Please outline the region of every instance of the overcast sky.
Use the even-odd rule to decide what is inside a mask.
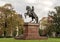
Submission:
[[[35,12],[37,15],[39,19],[39,21],[42,17],[46,17],[48,15],[48,11],[50,10],[51,11],[54,10],[53,8],[56,6],[58,6],[59,5],[60,6],[60,0],[0,0],[0,6],[5,4],[5,3],[11,3],[13,5],[14,8],[19,13],[23,15],[24,18],[24,13],[26,13],[26,7],[28,5],[28,6],[34,6],[35,9]],[[29,22],[31,20],[31,18],[26,18],[25,21],[28,21]],[[28,20],[29,20],[29,21]]]

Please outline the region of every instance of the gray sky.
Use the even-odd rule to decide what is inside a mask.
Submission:
[[[26,12],[26,8],[27,4],[29,6],[34,6],[35,8],[35,12],[39,18],[39,21],[42,17],[46,17],[48,14],[49,9],[51,12],[53,10],[54,11],[53,7],[54,9],[54,7],[59,5],[60,7],[60,0],[0,0],[0,6],[5,4],[6,3],[11,3],[16,11],[21,14],[23,15],[24,18],[24,12],[25,14]],[[32,19],[27,16],[26,20],[25,17],[24,20],[28,22],[30,21]],[[28,20],[29,20],[29,21],[28,21]]]

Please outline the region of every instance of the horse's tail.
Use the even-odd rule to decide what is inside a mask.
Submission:
[[[38,23],[38,17],[36,17],[36,23]]]
[[[38,22],[38,16],[37,18],[37,24]]]

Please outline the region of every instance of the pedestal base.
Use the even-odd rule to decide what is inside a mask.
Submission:
[[[42,39],[46,39],[48,37],[43,37],[39,36],[39,24],[33,23],[25,23],[24,26],[24,31],[23,36],[20,37],[20,39],[30,40],[34,40],[37,39],[35,40]]]
[[[40,39],[40,37],[38,32],[39,28],[38,30],[39,26],[39,24],[31,23],[25,23],[24,28],[25,26],[24,34],[24,38],[27,39]]]

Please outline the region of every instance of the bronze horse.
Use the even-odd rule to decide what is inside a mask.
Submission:
[[[38,22],[38,16],[35,14],[34,9],[33,5],[31,10],[30,6],[26,6],[27,13],[24,14],[26,19],[26,15],[27,15],[32,18],[32,22],[33,20],[34,18],[37,24]]]

